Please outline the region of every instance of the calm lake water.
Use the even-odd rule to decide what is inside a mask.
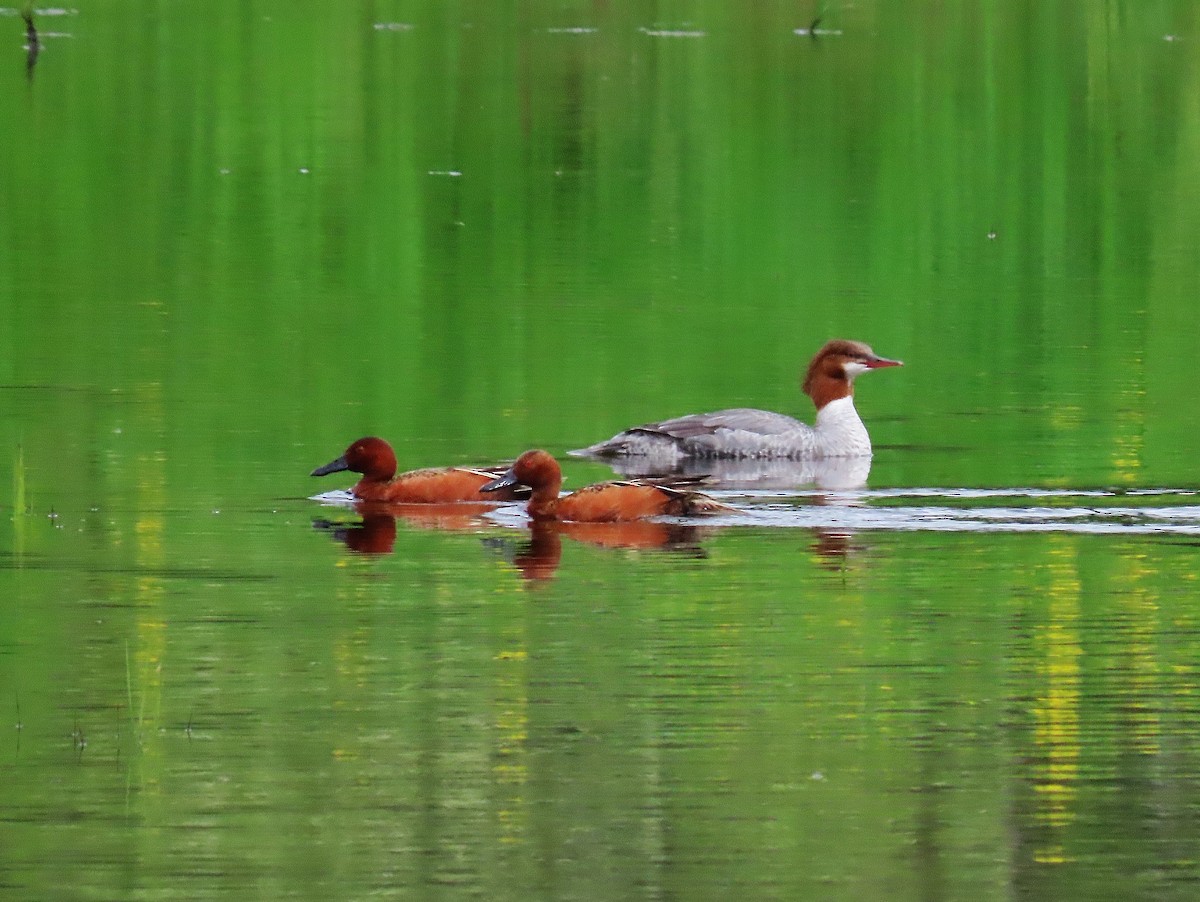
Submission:
[[[130,1],[37,11],[41,52],[29,53],[18,9],[0,15],[0,537],[0,896],[33,899],[459,898],[1194,899],[1200,892],[1200,449],[1193,361],[1200,324],[1200,7],[1189,1],[822,5],[769,3],[244,3],[162,4]],[[530,530],[518,510],[363,514],[336,499],[350,479],[307,477],[360,434],[387,436],[405,467],[499,461],[535,445],[562,454],[644,420],[744,404],[812,417],[797,376],[816,347],[834,335],[860,339],[907,365],[860,379],[857,401],[877,448],[868,473],[723,481],[716,493],[744,512],[703,523]],[[608,466],[564,458],[568,488],[611,476]]]

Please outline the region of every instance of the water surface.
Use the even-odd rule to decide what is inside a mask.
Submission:
[[[1014,898],[1192,899],[1197,893],[1197,437],[1189,365],[1195,351],[1200,127],[1197,7],[1183,2],[825,6],[821,19],[788,3],[674,5],[373,3],[330,10],[275,2],[169,8],[137,1],[35,14],[43,44],[31,67],[17,10],[1,15],[0,317],[0,599],[0,887],[19,898],[346,898]],[[731,405],[811,416],[797,377],[813,351],[830,336],[862,339],[907,365],[860,379],[857,402],[877,447],[869,468],[716,474],[715,494],[744,512],[703,523],[531,530],[519,510],[371,513],[315,496],[350,484],[305,475],[365,433],[388,437],[405,467],[498,461],[538,445],[559,455],[640,422]],[[568,489],[613,475],[607,465],[564,458]]]

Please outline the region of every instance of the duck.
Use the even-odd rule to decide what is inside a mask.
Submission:
[[[747,459],[755,458],[808,459],[870,456],[873,452],[869,435],[853,403],[855,377],[875,369],[903,366],[902,362],[877,355],[869,345],[859,341],[836,339],[826,342],[809,363],[802,387],[817,408],[815,423],[811,426],[779,413],[749,408],[735,408],[700,414],[693,414],[631,427],[602,442],[567,453],[579,457],[616,458],[642,456],[654,458],[657,466],[670,466],[682,460],[701,458]]]
[[[555,520],[599,523],[624,522],[659,516],[689,517],[735,511],[711,498],[687,487],[700,481],[694,478],[671,481],[612,481],[590,485],[560,498],[562,471],[556,459],[544,449],[533,449],[523,452],[505,473],[481,487],[483,493],[508,491],[517,484],[527,486],[532,490],[527,510],[533,521]]]
[[[480,488],[504,473],[503,467],[477,468],[455,467],[417,469],[397,474],[397,460],[392,446],[383,438],[368,436],[356,440],[337,458],[313,470],[311,476],[317,477],[343,471],[361,474],[362,478],[350,489],[351,494],[362,501],[385,502],[396,504],[435,504],[465,502],[498,502],[520,500],[531,496],[529,487],[514,482],[502,489],[482,494]]]

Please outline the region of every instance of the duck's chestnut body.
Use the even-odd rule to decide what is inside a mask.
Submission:
[[[591,485],[560,498],[562,475],[558,462],[546,451],[535,449],[523,453],[506,473],[482,487],[484,493],[504,491],[517,484],[529,486],[532,492],[527,511],[534,520],[557,520],[583,522],[623,522],[658,516],[696,516],[732,510],[705,495],[687,488],[686,484],[671,484],[646,480],[626,482],[608,482]]]

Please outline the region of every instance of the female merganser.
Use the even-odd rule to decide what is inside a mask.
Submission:
[[[396,475],[397,461],[390,443],[378,437],[364,437],[351,444],[342,456],[312,471],[312,477],[343,471],[361,473],[363,478],[349,491],[360,500],[406,504],[430,504],[464,502],[489,502],[510,501],[531,497],[527,486],[514,484],[503,491],[480,495],[480,488],[504,472],[501,468],[487,469],[457,468],[429,468],[410,471]]]
[[[504,475],[482,486],[481,492],[506,491],[516,483],[533,489],[527,511],[534,520],[557,520],[583,522],[622,522],[657,516],[691,516],[725,512],[734,510],[700,493],[681,487],[698,480],[686,480],[673,485],[660,482],[608,482],[591,485],[559,498],[563,475],[558,462],[545,450],[529,450],[520,455]]]
[[[870,370],[903,365],[900,361],[879,357],[864,343],[839,339],[827,342],[810,362],[802,387],[818,408],[814,427],[782,414],[749,408],[728,409],[706,414],[695,414],[627,429],[608,440],[569,453],[576,456],[614,457],[649,456],[665,464],[688,458],[808,458],[870,456],[872,450],[869,436],[853,404],[853,385],[855,377]]]

